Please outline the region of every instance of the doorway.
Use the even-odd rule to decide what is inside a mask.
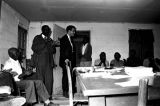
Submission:
[[[137,29],[139,30],[135,29],[130,29],[129,32],[129,54],[130,56],[130,51],[133,50],[137,51],[136,52],[136,56],[140,58],[142,64],[143,61],[146,57],[146,53],[149,53],[147,52],[151,53],[152,57],[154,57],[154,44],[153,46],[154,41],[154,37],[153,33],[151,29]]]
[[[90,42],[90,31],[86,30],[88,31],[76,31],[76,35],[74,36],[73,41],[75,45],[76,51],[76,66],[80,66],[80,59],[79,55],[81,51],[81,47],[83,39],[86,37],[88,37],[89,38],[89,42]]]
[[[21,57],[20,62],[22,63],[23,67],[26,67],[25,59],[26,57],[26,51],[27,37],[27,30],[20,26],[18,26],[18,49],[19,47]]]

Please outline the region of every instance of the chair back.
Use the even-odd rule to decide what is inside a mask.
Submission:
[[[156,103],[160,104],[159,99],[160,101],[160,76],[154,75],[156,76],[151,77],[153,78],[148,78],[140,79],[139,84],[138,100],[138,106],[147,106],[148,103],[154,104],[158,104]]]
[[[148,88],[147,90],[148,82],[150,80],[146,79],[142,79],[139,81],[139,85],[138,98],[138,106],[146,106],[147,102]]]
[[[69,106],[73,106],[73,95],[72,90],[73,92],[72,87],[72,82],[71,73],[70,69],[71,71],[70,66],[71,62],[68,60],[65,61],[66,65],[67,73],[68,78],[69,92]]]

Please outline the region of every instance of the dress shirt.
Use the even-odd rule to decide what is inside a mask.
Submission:
[[[16,61],[11,58],[9,58],[5,63],[3,69],[4,70],[13,69],[10,71],[15,72],[19,75],[17,75],[14,77],[15,81],[19,81],[21,80],[17,77],[21,74],[22,74],[22,69],[20,64],[18,60],[16,60]]]
[[[46,39],[46,36],[42,34],[42,38],[45,39]]]
[[[73,50],[73,44],[72,44],[70,36],[67,34],[68,38],[72,48],[72,52]]]
[[[82,46],[82,55],[84,55],[86,47],[87,47],[88,43],[86,43],[86,44]]]
[[[69,40],[72,47],[73,47],[70,36],[67,34]]]

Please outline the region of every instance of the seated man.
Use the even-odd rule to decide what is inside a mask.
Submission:
[[[50,96],[49,95],[42,81],[38,80],[21,80],[19,79],[19,75],[22,74],[22,69],[18,60],[19,53],[17,48],[10,48],[8,51],[9,58],[5,63],[3,69],[6,70],[4,69],[8,70],[6,69],[12,69],[11,71],[12,73],[16,73],[17,75],[14,76],[14,78],[16,82],[18,87],[24,89],[25,89],[26,95],[26,102],[30,104],[36,103],[37,102],[36,95],[36,93],[43,102],[44,102],[45,106],[49,106],[52,105],[52,104],[49,99]]]
[[[24,97],[16,96],[12,96],[13,92],[17,91],[16,90],[15,83],[11,74],[7,72],[1,71],[0,72],[0,106],[22,106],[26,101],[26,99]],[[15,93],[13,94],[15,95]]]
[[[109,63],[106,58],[106,53],[105,52],[101,52],[99,56],[101,57],[99,59],[95,60],[94,65],[94,66],[107,67],[109,66]]]
[[[116,52],[114,55],[114,58],[115,59],[111,60],[110,65],[110,67],[120,67],[124,66],[124,64],[123,60],[120,59],[121,57],[120,53]]]

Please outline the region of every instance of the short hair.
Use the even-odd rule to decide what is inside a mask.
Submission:
[[[106,56],[106,53],[105,52],[101,52],[99,56],[102,57],[102,56]]]
[[[119,52],[115,52],[114,57],[117,55],[121,58],[121,56]]]
[[[41,27],[41,31],[43,31],[47,28],[49,29],[51,28],[47,25],[44,25]]]
[[[8,49],[8,54],[10,58],[11,56],[12,60],[15,56],[17,52],[18,54],[18,49],[14,47]]]
[[[76,27],[72,25],[70,25],[66,27],[66,32],[69,32],[67,31],[74,29],[72,28],[76,29]]]

